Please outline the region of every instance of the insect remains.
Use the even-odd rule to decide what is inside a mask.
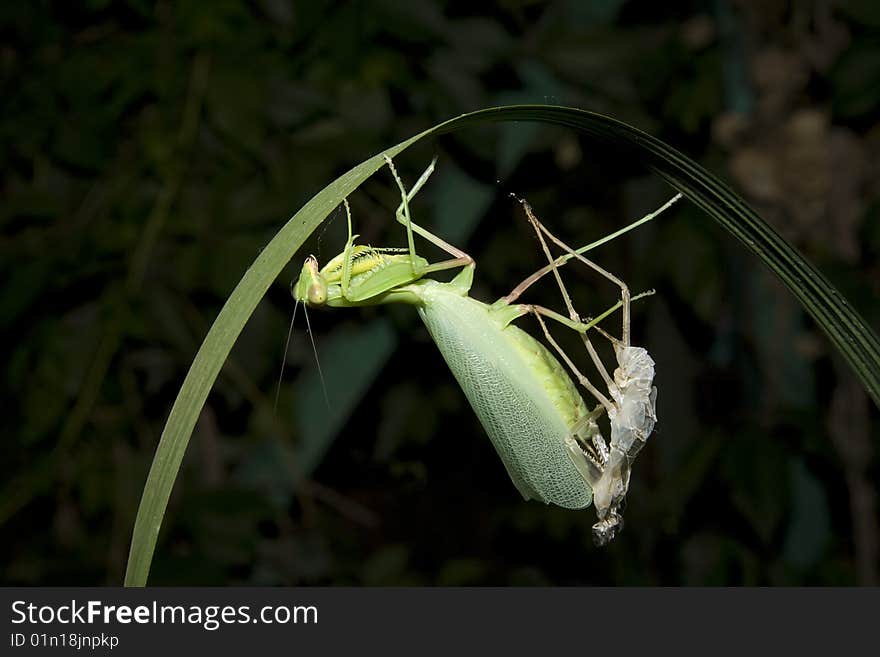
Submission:
[[[521,202],[548,258],[548,264],[491,305],[469,297],[476,262],[470,256],[412,221],[409,204],[434,171],[435,159],[408,191],[388,157],[386,162],[402,195],[394,218],[406,228],[407,248],[357,246],[347,201],[348,238],[344,250],[323,267],[310,255],[290,290],[296,301],[312,307],[351,307],[397,303],[414,306],[489,437],[517,490],[523,497],[574,510],[594,504],[599,518],[592,531],[597,544],[608,543],[622,528],[622,506],[628,488],[632,461],[651,433],[655,420],[656,389],[653,385],[654,362],[643,348],[629,345],[630,303],[650,292],[632,297],[624,283],[582,255],[655,217],[681,197],[676,196],[657,211],[596,242],[574,250],[556,238],[537,219],[527,203]],[[584,320],[576,313],[558,270],[574,258],[621,286],[621,301],[594,318]],[[608,391],[605,395],[582,374],[552,336],[545,322],[551,320],[578,332]],[[549,272],[554,275],[568,310],[568,316],[538,305],[514,303],[525,290]],[[613,342],[618,364],[613,376],[608,374],[587,334],[594,328]],[[549,343],[564,363],[565,368],[547,347],[513,323],[527,314],[536,317]],[[419,235],[449,254],[449,258],[433,264],[416,253],[414,235]],[[619,309],[623,316],[623,335],[618,340],[596,325]],[[589,409],[565,367],[598,402],[594,409]],[[450,282],[435,281],[427,274],[450,269],[460,269]],[[611,429],[609,442],[603,437],[597,420],[607,413]],[[563,249],[564,255],[552,258],[546,239]]]

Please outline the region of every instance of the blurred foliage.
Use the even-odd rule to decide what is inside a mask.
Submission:
[[[644,128],[726,174],[773,224],[821,268],[876,327],[880,322],[880,86],[880,13],[872,0],[846,3],[712,0],[664,5],[646,0],[454,2],[163,2],[94,0],[83,3],[6,3],[0,12],[2,207],[0,318],[4,356],[0,513],[2,582],[28,584],[120,583],[138,499],[166,414],[203,335],[242,272],[281,223],[338,173],[386,146],[456,113],[505,102],[552,102],[603,111]],[[591,547],[592,511],[577,513],[521,501],[462,395],[410,308],[315,312],[310,318],[328,388],[327,410],[309,342],[298,319],[276,412],[273,398],[292,306],[287,287],[305,253],[299,253],[245,330],[206,405],[169,507],[150,582],[157,584],[876,584],[880,538],[876,497],[878,412],[782,286],[692,207],[683,207],[596,256],[637,290],[655,287],[660,294],[635,306],[635,334],[657,360],[660,422],[634,473],[625,532],[610,550]],[[570,242],[587,243],[660,204],[669,190],[619,155],[561,130],[507,124],[421,147],[398,164],[410,180],[438,153],[438,174],[413,205],[416,215],[478,259],[475,297],[498,297],[541,264],[541,253],[508,193],[526,196],[542,218]],[[398,192],[381,173],[351,198],[358,231],[367,244],[401,244],[404,236],[390,220]],[[602,308],[613,302],[614,290],[574,267],[567,274],[580,309]],[[345,228],[337,212],[307,248],[322,260],[341,249]],[[531,296],[539,303],[559,305],[551,284]]]

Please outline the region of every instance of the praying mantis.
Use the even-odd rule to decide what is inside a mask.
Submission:
[[[574,510],[594,505],[599,519],[593,526],[594,543],[605,546],[622,528],[622,507],[629,485],[632,462],[652,432],[656,418],[656,389],[653,385],[654,362],[644,348],[630,345],[630,303],[650,292],[632,297],[625,283],[582,254],[659,215],[681,197],[677,195],[658,210],[593,244],[574,250],[555,236],[538,220],[528,202],[520,202],[549,263],[520,283],[506,296],[489,305],[469,296],[476,263],[468,254],[412,221],[409,204],[433,172],[436,158],[408,191],[389,157],[384,158],[401,193],[401,202],[394,216],[406,228],[407,248],[375,247],[355,244],[349,203],[344,201],[348,223],[348,237],[344,250],[321,268],[313,255],[308,257],[290,291],[297,302],[312,307],[348,307],[400,303],[414,306],[487,433],[517,490],[523,497]],[[574,258],[620,287],[622,300],[597,317],[584,321],[576,312],[558,269]],[[589,381],[551,335],[547,319],[577,331],[608,391],[607,395]],[[516,301],[531,285],[550,272],[554,276],[569,314],[565,316],[545,307]],[[592,328],[612,342],[618,363],[613,375],[609,374],[587,334]],[[432,264],[416,253],[414,238],[416,234],[442,249],[450,258]],[[548,348],[512,322],[526,315],[535,316],[546,339],[568,370]],[[598,323],[620,308],[624,325],[619,340],[599,327]],[[440,282],[426,275],[450,269],[461,269],[449,282]],[[598,403],[589,409],[568,371]],[[606,413],[612,429],[607,444],[597,422]],[[565,252],[554,259],[547,240]]]

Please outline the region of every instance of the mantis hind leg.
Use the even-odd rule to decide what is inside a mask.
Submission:
[[[578,260],[617,285],[621,291],[622,313],[623,317],[622,337],[619,341],[602,331],[608,337],[615,343],[620,343],[624,346],[630,346],[630,291],[625,282],[582,255],[553,234],[538,220],[529,204],[525,200],[520,200],[530,222],[537,234],[550,263],[553,272],[573,319],[576,315],[569,296],[563,284],[555,262],[547,247],[544,235],[548,238],[568,255]]]
[[[528,306],[527,310],[534,314],[547,340],[573,373],[580,384],[590,392],[593,396],[609,413],[613,413],[615,409],[613,402],[598,389],[577,367],[568,355],[555,340],[546,325],[543,315],[557,320],[562,319],[555,313],[539,306]],[[604,367],[599,360],[597,355],[597,366],[604,372]],[[589,343],[588,337],[584,339]]]
[[[507,295],[499,300],[499,304],[511,304],[528,288],[547,274],[578,256],[605,244],[654,219],[670,208],[683,197],[682,193],[677,193],[659,208],[637,220],[597,240],[575,250],[568,249],[564,255],[560,256],[526,278]],[[599,330],[614,342],[616,340],[600,329]],[[522,200],[511,194],[515,198],[522,203]],[[534,218],[533,212],[530,218]]]
[[[427,181],[434,169],[437,158],[433,159],[414,185],[411,190],[407,190],[390,157],[385,156],[385,160],[401,193],[401,202],[396,211],[395,216],[397,221],[406,227],[408,246],[414,276],[421,276],[427,273],[461,267],[474,266],[474,261],[471,256],[424,228],[413,222],[410,215],[409,203]],[[440,248],[454,258],[420,267],[416,263],[416,253],[413,236],[414,232]]]
[[[550,252],[543,233],[547,230],[537,219],[528,203],[524,199],[519,199],[531,224],[535,230],[544,252],[550,264],[552,272],[562,295],[565,304],[571,321],[580,323],[581,319],[574,307],[570,296],[563,282],[554,258]],[[590,357],[609,389],[611,390],[614,382],[585,331],[579,334]],[[624,315],[624,323],[628,323],[629,305],[629,294],[628,289],[622,300]],[[572,369],[580,379],[585,379],[581,373],[574,369],[568,357],[564,356]],[[550,335],[540,318],[540,313],[535,313],[544,328],[545,334]],[[597,397],[606,406],[608,399]],[[587,387],[591,393],[596,395],[592,388]],[[561,349],[554,344],[557,351],[561,353]]]
[[[615,408],[614,403],[602,394],[574,364],[569,357],[553,337],[546,325],[544,318],[551,319],[579,333],[588,345],[592,346],[585,334],[593,328],[600,330],[597,324],[622,307],[622,302],[618,302],[596,317],[586,322],[566,317],[554,311],[544,307],[532,304],[521,304],[516,307],[516,313],[511,319],[530,313],[534,315],[539,323],[547,340],[578,380],[600,403],[610,414]],[[632,301],[655,294],[654,290],[648,290],[632,297]],[[607,371],[599,360],[597,367],[607,375]],[[618,388],[612,381],[609,385],[609,391]]]

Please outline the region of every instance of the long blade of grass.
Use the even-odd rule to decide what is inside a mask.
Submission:
[[[742,242],[778,275],[846,358],[874,400],[880,407],[880,340],[835,288],[747,205],[730,187],[692,160],[661,141],[633,127],[609,117],[578,109],[546,105],[518,105],[486,109],[456,117],[429,129],[385,151],[393,157],[421,139],[490,122],[523,121],[549,123],[573,128],[623,150],[655,171]],[[185,379],[164,428],[144,490],[135,524],[125,580],[127,586],[145,586],[167,503],[189,439],[208,394],[235,341],[265,292],[303,242],[340,202],[383,165],[382,153],[362,162],[320,191],[283,226],[244,275],[212,325]]]

